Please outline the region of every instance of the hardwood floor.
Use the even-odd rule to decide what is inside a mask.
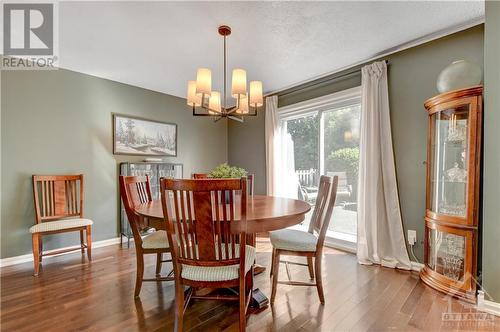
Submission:
[[[1,331],[169,331],[173,330],[174,290],[172,282],[154,283],[144,283],[140,298],[134,301],[135,255],[134,249],[111,246],[93,250],[94,261],[90,264],[77,253],[44,260],[39,277],[32,277],[32,262],[1,269]],[[458,322],[442,320],[442,313],[474,313],[475,309],[429,288],[419,281],[418,274],[373,266],[362,266],[357,264],[355,256],[327,248],[324,257],[324,287],[326,304],[321,306],[315,287],[296,287],[279,285],[274,306],[248,317],[247,331],[361,331],[465,331],[478,330],[489,331],[500,330],[500,318],[492,316]],[[230,303],[206,301],[195,301],[187,310],[184,321],[186,330],[197,331],[238,331],[238,314],[235,306]],[[270,263],[270,246],[266,239],[258,242],[257,262],[267,267]],[[255,277],[256,285],[269,297],[271,291],[268,271]],[[292,278],[309,280],[307,267],[291,266]],[[146,274],[154,275],[155,256],[146,261]],[[282,268],[279,279],[287,278]],[[167,272],[171,265],[165,265],[162,272]]]

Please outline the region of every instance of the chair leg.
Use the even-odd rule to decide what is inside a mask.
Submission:
[[[250,290],[253,290],[254,282],[254,268],[252,267],[248,273],[247,273],[245,286],[246,288],[246,294],[248,294]]]
[[[318,253],[315,258],[315,264],[316,283],[317,289],[321,304],[325,304],[323,289],[322,281],[321,268],[322,257],[321,253]]]
[[[314,272],[313,261],[313,257],[307,257],[307,261],[310,277],[311,280],[314,279]]]
[[[84,233],[83,235],[84,231],[82,230],[80,230],[80,243],[82,248],[81,249],[81,253],[84,254],[85,252],[85,250],[83,246],[84,244]]]
[[[137,264],[136,271],[136,282],[134,296],[137,297],[139,296],[141,289],[143,280],[144,268],[144,257],[142,253],[143,252],[137,252],[136,255]]]
[[[182,284],[178,283],[177,284],[177,279],[176,282],[176,286],[175,284],[176,289],[175,304],[175,314],[174,331],[177,332],[182,332],[183,330],[183,326],[184,304],[184,290]]]
[[[277,285],[279,273],[280,255],[278,250],[275,250],[274,256],[273,259],[273,279],[272,283],[271,304],[273,304],[275,299],[277,289]]]
[[[162,258],[162,253],[157,253],[156,268],[156,277],[160,277],[161,270]]]
[[[276,248],[275,250],[273,247],[272,252],[271,262],[270,277],[274,276],[273,275],[274,267],[274,261]]]
[[[87,248],[87,252],[88,260],[91,261],[91,255],[92,243],[91,226],[86,226]]]
[[[32,233],[32,243],[34,262],[34,276],[38,276],[39,272],[40,258],[40,251],[39,253],[40,248],[39,239],[40,239],[40,235],[36,233]]]
[[[246,285],[245,287],[246,282],[245,281],[246,277],[240,277],[239,286],[239,331],[241,332],[246,330]],[[250,272],[253,274],[253,271]]]
[[[39,238],[39,260],[40,264],[42,262],[43,252],[43,239],[41,235]]]

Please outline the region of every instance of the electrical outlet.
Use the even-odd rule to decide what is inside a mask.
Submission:
[[[408,230],[408,241],[409,245],[414,245],[417,241],[417,235],[416,230]]]

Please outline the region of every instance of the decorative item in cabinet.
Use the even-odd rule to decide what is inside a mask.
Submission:
[[[135,176],[142,176],[149,175],[153,200],[160,199],[160,191],[159,182],[161,177],[170,178],[177,178],[179,179],[183,177],[183,165],[178,163],[148,162],[125,162],[120,164],[120,175]],[[123,237],[127,237],[127,247],[130,247],[130,239],[133,237],[123,204],[120,200],[120,243]],[[145,234],[149,231],[145,228],[144,232]]]
[[[427,181],[424,250],[424,266],[420,275],[422,280],[431,287],[450,295],[475,303],[477,266],[479,197],[482,108],[482,86],[475,86],[441,94],[428,100],[425,105],[429,115],[427,162]]]

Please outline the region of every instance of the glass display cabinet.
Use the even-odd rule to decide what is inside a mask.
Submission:
[[[424,245],[425,253],[425,263],[421,273],[421,278],[425,283],[438,290],[470,302],[475,302],[476,291],[479,199],[482,108],[482,86],[473,87],[444,93],[428,100],[425,104],[429,117],[427,160],[427,183]]]

